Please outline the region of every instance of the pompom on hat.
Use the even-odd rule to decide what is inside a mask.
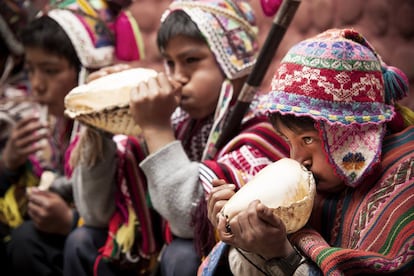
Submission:
[[[281,0],[260,0],[261,6],[263,11],[266,16],[274,16],[278,10],[281,5],[283,1]]]
[[[196,25],[206,40],[217,61],[228,79],[235,79],[247,75],[250,71],[256,59],[258,50],[257,37],[257,30],[254,12],[252,8],[248,2],[244,0],[233,1],[227,0],[201,0],[197,1],[189,0],[176,0],[171,3],[169,7],[164,13],[161,20],[162,22],[172,12],[178,10],[184,11],[192,20]]]
[[[303,41],[293,46],[282,60],[271,83],[271,90],[260,104],[260,108],[270,113],[274,112],[312,117],[317,123],[317,127],[324,142],[325,150],[329,160],[339,176],[343,178],[346,184],[353,187],[359,185],[364,177],[368,175],[380,160],[382,140],[386,130],[386,123],[392,120],[395,113],[393,104],[408,94],[408,84],[407,79],[403,72],[396,68],[386,66],[374,49],[363,36],[353,29],[330,29],[314,37]]]

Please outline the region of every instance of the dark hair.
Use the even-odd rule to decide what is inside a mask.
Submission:
[[[59,56],[64,58],[68,61],[70,65],[74,66],[79,73],[81,65],[81,63],[78,57],[75,49],[70,39],[66,33],[56,21],[46,15],[41,17],[37,18],[30,23],[22,30],[21,37],[21,41],[25,48],[39,48],[51,54]]]
[[[301,129],[310,130],[314,130],[315,128],[315,120],[310,117],[306,116],[296,116],[291,114],[287,114],[283,115],[278,112],[273,112],[275,113],[270,113],[268,116],[269,120],[274,127],[276,126],[276,122],[279,121],[292,130],[297,130]]]
[[[195,23],[191,19],[184,11],[178,10],[179,11],[174,11],[167,16],[167,17],[161,24],[157,34],[157,43],[158,47],[161,52],[164,50],[171,38],[172,38],[178,35],[182,35],[190,37],[207,43],[207,42]]]
[[[131,0],[107,0],[106,3],[108,6],[108,8],[113,16],[115,17],[118,16],[121,11],[131,5],[133,1]]]

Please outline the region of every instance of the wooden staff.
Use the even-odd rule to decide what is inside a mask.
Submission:
[[[256,93],[258,88],[261,84],[269,66],[284,35],[297,10],[301,0],[284,0],[274,18],[270,30],[253,68],[242,88],[234,108],[230,114],[224,126],[216,144],[214,154],[228,142],[232,138],[238,133],[242,119],[247,111]]]

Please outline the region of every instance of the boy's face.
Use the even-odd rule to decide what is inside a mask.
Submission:
[[[69,63],[65,58],[51,54],[49,54],[39,48],[25,48],[26,58],[26,62],[30,80],[32,87],[32,92],[37,102],[48,106],[48,111],[55,116],[62,117],[64,114],[64,98],[68,92],[78,84],[77,79],[78,77],[76,69],[72,66]]]
[[[275,128],[279,135],[285,139],[289,145],[290,149],[290,157],[298,161],[311,171],[314,175],[318,192],[327,193],[334,193],[339,192],[345,188],[343,181],[334,172],[334,170],[327,160],[326,155],[323,149],[323,144],[316,129],[309,130],[308,128],[293,130],[289,128],[278,119],[275,121]]]
[[[163,53],[167,67],[167,73],[170,78],[182,85],[181,97],[180,102],[180,107],[187,112],[193,118],[200,119],[214,113],[220,93],[221,86],[225,78],[207,44],[198,40],[185,36],[179,35],[171,39],[168,43]]]

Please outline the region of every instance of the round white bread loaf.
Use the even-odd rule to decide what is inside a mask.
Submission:
[[[134,68],[110,74],[94,80],[88,83],[74,88],[65,96],[65,114],[71,118],[79,121],[87,125],[116,134],[136,135],[141,132],[140,128],[136,125],[131,116],[129,110],[129,104],[131,89],[136,88],[140,82],[147,81],[150,77],[154,77],[158,74],[155,70],[143,68]]]
[[[258,199],[266,206],[273,209],[275,215],[279,217],[284,223],[288,234],[295,232],[304,226],[308,220],[312,210],[315,193],[315,182],[312,173],[298,162],[289,158],[284,158],[268,165],[255,175],[252,180],[247,183],[236,192],[225,205],[220,212],[229,220],[236,216],[241,211],[246,209],[251,202]]]

